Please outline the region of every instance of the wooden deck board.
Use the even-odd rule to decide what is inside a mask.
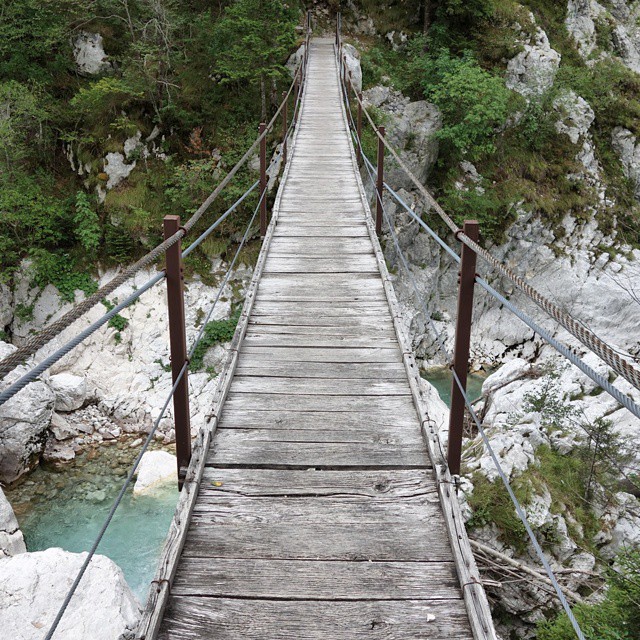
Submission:
[[[372,232],[342,108],[332,42],[326,39],[312,42],[309,71],[299,122],[274,210],[274,216],[250,314],[246,313],[233,376],[225,389],[223,409],[215,408],[217,429],[203,463],[204,470],[159,636],[163,640],[290,640],[294,638],[354,640],[361,638],[471,640],[472,632],[456,568],[435,471],[428,454],[406,366],[406,354],[399,344],[394,308],[382,278],[386,270]]]
[[[218,640],[290,640],[295,639],[316,640],[426,640],[468,640],[472,638],[464,610],[459,607],[460,601],[374,601],[338,602],[220,599],[176,596],[172,598],[165,628],[159,637],[163,640],[191,640],[199,637]]]

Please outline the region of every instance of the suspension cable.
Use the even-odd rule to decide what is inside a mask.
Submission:
[[[517,514],[524,526],[536,553],[553,585],[554,589],[571,624],[579,640],[585,640],[583,633],[547,559],[529,523],[525,513],[517,498],[485,432],[483,427],[473,407],[469,397],[456,372],[452,369],[454,379],[463,397],[468,410],[477,427],[479,432],[513,504]]]
[[[380,135],[378,128],[363,103],[360,97],[356,92],[356,99],[377,137],[381,141],[402,170],[412,181],[431,208],[435,210],[450,230],[459,240],[470,248],[493,268],[512,282],[528,297],[559,323],[577,339],[595,353],[617,373],[623,377],[635,387],[640,389],[640,370],[624,358],[583,324],[577,321],[569,314],[564,312],[554,303],[529,284],[521,277],[473,240],[463,233],[426,188],[409,169],[385,136]]]
[[[533,531],[530,526],[525,513],[515,495],[486,434],[474,410],[465,388],[461,383],[455,371],[452,367],[452,373],[459,389],[483,439],[485,445],[514,505],[517,514],[524,526],[536,552],[566,613],[579,640],[585,640],[583,633],[563,592],[547,560]],[[380,199],[380,194],[376,192],[377,198],[381,205],[383,215],[388,225],[396,250],[409,277],[415,293],[423,308],[425,316],[431,323],[432,328],[438,340],[440,348],[448,358],[449,354],[444,339],[433,323],[425,303],[420,294],[415,280],[400,246],[399,241],[390,220]],[[373,185],[376,185],[372,172],[367,166],[367,172]],[[437,439],[440,445],[440,438]]]
[[[476,281],[483,289],[507,308],[552,346],[562,355],[577,367],[636,417],[640,418],[640,405],[588,365],[569,348],[553,337],[550,332],[542,328],[532,319],[509,301],[483,279],[476,275]],[[455,262],[460,263],[461,259],[409,206],[385,181],[384,186],[393,197],[406,211],[452,258]],[[376,189],[374,175],[376,168],[368,159],[366,155],[362,154],[363,162],[373,186],[378,201],[380,199]],[[443,346],[443,339],[429,315],[427,319],[438,341]],[[595,336],[603,345],[613,352],[612,348]],[[416,283],[406,264],[404,265],[414,283]],[[385,209],[381,202],[382,214],[387,217]],[[361,141],[355,132],[355,138],[360,145]],[[388,219],[392,236],[394,233]],[[445,348],[442,352],[449,357]],[[417,285],[413,286],[417,293]],[[384,137],[378,136],[384,141]]]
[[[35,335],[26,340],[23,345],[0,361],[0,380],[58,335],[65,329],[141,270],[152,264],[171,247],[193,229],[199,220],[252,155],[260,143],[270,132],[296,86],[298,79],[302,82],[304,61],[301,61],[287,92],[274,115],[267,125],[264,132],[260,134],[238,162],[228,173],[180,230],[168,238],[87,298],[75,306],[62,317]]]
[[[125,481],[85,559],[56,616],[44,640],[51,640],[82,579],[104,536],[110,524],[117,509],[121,503],[127,490],[131,483],[143,456],[150,444],[177,388],[188,369],[189,363],[202,339],[208,322],[233,272],[233,268],[241,251],[247,240],[261,204],[266,194],[265,189],[248,225],[215,299],[211,306],[204,322],[188,353],[187,360],[180,371],[165,401],[160,413],[156,419]]]

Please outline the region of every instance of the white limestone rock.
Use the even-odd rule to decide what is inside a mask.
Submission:
[[[0,561],[0,625],[4,637],[23,640],[41,640],[53,621],[64,598],[87,554],[73,554],[58,548],[52,548],[45,551],[21,554]],[[120,568],[105,556],[95,555],[91,562],[57,629],[56,637],[67,640],[124,640],[131,637],[140,619],[140,606],[127,584]]]
[[[624,173],[634,184],[634,195],[636,200],[640,201],[640,146],[635,135],[630,131],[622,127],[615,127],[612,132],[612,144],[622,164]]]
[[[146,451],[140,462],[137,472],[137,477],[133,491],[134,495],[139,495],[149,493],[168,483],[173,483],[177,482],[177,457],[165,451]]]
[[[54,394],[45,382],[37,381],[28,385],[0,407],[0,482],[11,483],[38,464],[38,460],[45,446],[47,433],[53,412]],[[0,382],[0,390],[4,389],[14,382],[28,370],[21,365]]]
[[[122,153],[116,152],[106,154],[104,166],[104,171],[108,176],[108,180],[106,186],[107,190],[113,189],[126,179],[132,172],[136,165],[136,160],[129,164],[125,163],[125,157]]]
[[[307,45],[303,44],[290,56],[285,65],[287,69],[288,69],[292,79],[294,78],[299,67],[305,55],[306,51],[306,46]]]
[[[400,93],[384,86],[376,86],[363,92],[363,103],[367,106],[375,106],[381,109],[387,117],[386,136],[399,153],[401,158],[407,165],[412,173],[422,182],[426,182],[438,158],[439,144],[437,133],[442,127],[442,114],[434,104],[423,101],[412,102]],[[385,169],[385,178],[395,190],[412,188],[413,184],[410,178],[392,162]],[[365,185],[370,184],[367,177]]]
[[[508,62],[506,76],[506,86],[526,97],[541,95],[552,86],[560,64],[561,58],[560,54],[551,47],[546,33],[542,29],[537,28],[535,37],[530,41],[523,44],[523,50]]]
[[[12,508],[9,502],[0,488],[0,559],[4,557],[9,557],[26,552],[26,547],[23,535],[19,528],[19,525]]]
[[[55,411],[68,412],[76,410],[82,407],[87,397],[87,385],[84,376],[79,376],[66,372],[53,375],[49,378],[49,384],[55,395]]]
[[[74,57],[79,72],[83,75],[94,75],[106,72],[113,69],[104,50],[103,43],[103,39],[100,34],[83,31],[75,38],[73,43],[74,49]]]
[[[596,47],[596,27],[595,20],[601,15],[605,13],[605,9],[599,3],[592,0],[568,0],[567,13],[565,23],[568,32],[573,38],[581,56],[586,59],[592,54]]]
[[[592,64],[603,57],[617,56],[621,62],[633,71],[640,73],[640,3],[623,0],[610,0],[602,5],[595,0],[569,0],[565,23],[568,31],[576,43],[578,51],[588,64]],[[597,40],[599,22],[607,23],[611,33],[611,41],[605,44],[605,50],[598,53]]]
[[[521,358],[514,358],[503,365],[499,369],[484,380],[482,387],[482,395],[486,397],[496,392],[500,389],[518,380],[530,378],[533,374],[534,368],[529,362]]]
[[[58,413],[53,413],[50,425],[50,430],[57,441],[63,441],[74,437],[78,434],[78,430],[63,416]]]
[[[6,283],[0,283],[0,331],[4,331],[11,323],[14,314],[13,305],[13,294],[11,289]]]
[[[349,44],[343,44],[343,51],[345,58],[345,62],[347,73],[347,75],[351,74],[350,77],[353,89],[358,92],[362,90],[362,71],[360,61],[360,54],[356,48]]]

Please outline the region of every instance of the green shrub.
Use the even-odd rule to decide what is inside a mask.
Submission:
[[[42,249],[34,249],[31,254],[34,260],[35,270],[34,283],[43,289],[48,284],[53,284],[59,291],[63,300],[73,302],[75,298],[75,291],[80,290],[89,295],[97,290],[97,284],[89,274],[78,269],[75,259],[69,253],[55,253]]]
[[[606,594],[602,602],[594,604],[583,603],[573,607],[573,612],[586,640],[640,640],[640,551],[628,549],[617,558],[617,569],[611,569],[608,573]],[[538,640],[574,640],[575,633],[565,613],[553,620],[538,624],[537,635]]]
[[[91,254],[95,253],[100,243],[102,233],[98,216],[92,207],[89,196],[83,191],[78,191],[76,195],[75,206],[75,215],[73,219],[75,233],[78,240],[84,249]]]
[[[204,365],[203,360],[208,349],[218,344],[230,341],[234,335],[240,315],[240,310],[237,310],[228,320],[215,320],[207,323],[202,339],[195,351],[191,360],[191,371],[201,371]]]

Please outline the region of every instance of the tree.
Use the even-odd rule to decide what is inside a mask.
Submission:
[[[267,115],[267,88],[269,79],[276,79],[285,75],[286,71],[284,63],[296,42],[295,28],[299,13],[289,5],[278,0],[235,0],[225,11],[222,17],[214,27],[212,51],[215,71],[221,76],[221,82],[227,82],[259,84],[261,99],[261,114],[263,121]]]

